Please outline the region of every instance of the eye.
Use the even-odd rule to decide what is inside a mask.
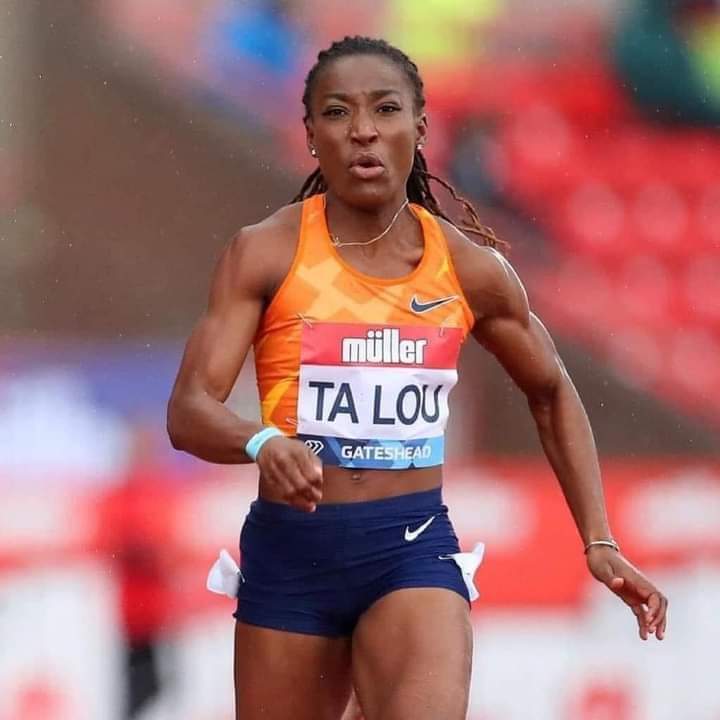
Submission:
[[[328,117],[341,117],[347,113],[347,111],[345,108],[338,106],[332,106],[323,111],[322,115]]]
[[[378,112],[385,113],[389,113],[398,112],[402,109],[397,104],[385,103],[378,108]]]

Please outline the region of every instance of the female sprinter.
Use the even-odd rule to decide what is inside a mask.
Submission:
[[[526,395],[546,453],[562,487],[586,552],[589,571],[622,599],[636,616],[641,637],[665,635],[667,599],[621,555],[608,527],[596,451],[585,411],[545,328],[529,310],[524,288],[467,202],[464,230],[479,238],[477,245],[447,219],[432,193],[422,148],[427,139],[422,79],[407,55],[383,41],[354,36],[332,44],[308,73],[303,99],[309,152],[320,164],[293,202],[256,225],[242,229],[225,250],[214,275],[208,309],[190,337],[169,405],[168,428],[174,446],[214,463],[258,463],[259,497],[252,505],[240,535],[242,574],[236,614],[235,669],[237,717],[243,720],[334,720],[341,717],[353,685],[366,720],[459,720],[466,715],[471,667],[471,636],[468,591],[451,557],[459,548],[441,496],[444,431],[460,345],[469,333],[495,356]],[[263,424],[242,420],[223,405],[253,343]]]

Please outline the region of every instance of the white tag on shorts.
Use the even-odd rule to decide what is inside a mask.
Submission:
[[[224,594],[233,599],[237,597],[239,586],[242,579],[242,574],[239,567],[228,551],[223,548],[220,550],[219,557],[212,566],[207,577],[206,586],[209,591],[218,594]]]
[[[471,552],[463,552],[440,556],[440,559],[452,559],[461,571],[463,579],[469,594],[469,598],[471,602],[475,600],[479,597],[479,592],[474,582],[474,576],[483,559],[485,547],[484,543],[478,542]]]

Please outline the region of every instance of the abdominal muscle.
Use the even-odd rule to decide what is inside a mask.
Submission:
[[[442,466],[399,470],[373,470],[351,469],[328,465],[323,467],[322,503],[345,503],[360,502],[391,497],[434,489],[442,485]],[[265,500],[282,503],[286,502],[280,493],[261,476],[259,483],[259,496]]]

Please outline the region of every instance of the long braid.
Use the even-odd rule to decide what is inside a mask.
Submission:
[[[505,250],[507,243],[496,236],[493,230],[483,224],[471,202],[459,195],[451,184],[429,172],[425,158],[420,151],[416,150],[406,189],[408,200],[422,206],[432,214],[442,218],[459,228],[479,238],[483,245]],[[329,48],[320,52],[316,61],[306,77],[303,98],[306,121],[311,115],[310,105],[312,92],[319,71],[328,64],[341,57],[357,55],[376,55],[389,59],[404,71],[413,89],[415,110],[420,113],[425,106],[424,87],[417,65],[402,51],[383,40],[357,36],[346,36],[343,40],[332,43]],[[446,213],[433,193],[430,184],[431,180],[440,184],[463,209],[462,223],[458,225]],[[328,190],[319,166],[305,181],[292,202],[299,202]]]
[[[493,230],[482,223],[472,203],[458,193],[450,183],[429,172],[425,158],[420,150],[416,150],[412,170],[407,185],[408,198],[412,201],[423,206],[433,214],[444,219],[463,230],[481,238],[483,244],[495,248],[506,248],[507,244],[502,240],[498,238]],[[444,211],[431,189],[430,180],[437,182],[449,192],[454,200],[460,204],[464,211],[463,221],[461,225],[457,225]]]
[[[298,193],[291,202],[294,203],[300,202],[307,198],[317,194],[324,193],[327,189],[326,184],[319,167],[307,177]]]

